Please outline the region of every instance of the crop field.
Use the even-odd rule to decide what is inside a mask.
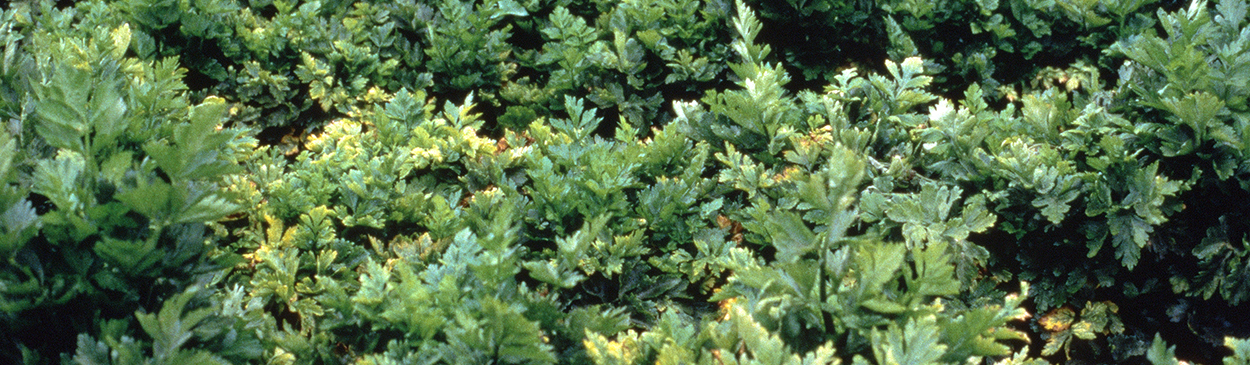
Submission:
[[[1250,7],[1244,0],[196,0],[16,0],[0,5],[0,364],[864,364],[1249,364],[1250,347]]]

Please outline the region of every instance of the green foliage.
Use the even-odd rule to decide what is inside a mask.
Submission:
[[[1066,358],[1071,358],[1070,351],[1071,342],[1075,339],[1092,340],[1098,335],[1117,334],[1124,332],[1124,326],[1117,315],[1119,308],[1114,303],[1106,302],[1086,303],[1079,316],[1070,309],[1066,307],[1053,310],[1038,320],[1039,324],[1050,334],[1046,344],[1042,351],[1043,355],[1052,355],[1063,349]]]
[[[145,0],[129,0],[101,10],[136,26],[135,51],[142,57],[183,55],[210,92],[239,103],[238,121],[261,127],[313,129],[338,116],[368,112],[359,108],[381,101],[401,89],[425,89],[441,97],[471,93],[491,107],[529,107],[543,115],[560,111],[563,93],[584,97],[629,119],[636,127],[647,126],[660,114],[665,95],[654,90],[658,87],[691,94],[702,90],[694,85],[712,83],[725,70],[721,62],[728,48],[710,39],[727,38],[717,30],[726,12],[696,1],[628,2],[603,12],[602,20],[589,22],[564,4],[522,3],[513,0],[478,2],[363,1],[259,2],[245,6],[231,1],[185,2]]]
[[[942,72],[937,81],[943,90],[961,91],[960,85],[979,83],[994,89],[1021,81],[1033,75],[1013,72],[1016,60],[1030,60],[1047,64],[1071,62],[1065,60],[1098,57],[1099,52],[1122,38],[1132,36],[1154,25],[1151,14],[1163,5],[1151,0],[1098,1],[1039,1],[1035,0],[937,1],[894,0],[877,2],[804,1],[757,2],[768,28],[779,29],[768,38],[776,42],[782,59],[803,71],[803,78],[815,82],[830,81],[847,62],[857,62],[879,70],[880,60],[886,58],[897,61],[912,56],[921,56]],[[789,37],[786,33],[819,34],[823,36],[800,40]]]
[[[217,191],[224,177],[239,172],[237,151],[253,147],[240,129],[221,129],[229,108],[219,97],[190,102],[176,60],[144,61],[126,56],[133,35],[126,24],[115,27],[60,21],[61,12],[43,4],[44,18],[32,19],[30,10],[6,12],[9,21],[21,18],[58,31],[32,34],[6,48],[11,64],[32,70],[10,85],[28,98],[10,117],[13,125],[3,136],[5,228],[4,255],[6,263],[0,271],[0,300],[3,304],[6,360],[52,358],[71,349],[72,343],[56,340],[57,336],[78,336],[82,345],[79,355],[101,361],[136,362],[146,358],[163,363],[195,359],[228,362],[260,355],[259,345],[249,333],[240,337],[232,319],[211,315],[216,310],[202,309],[179,315],[192,296],[184,290],[202,285],[233,260],[231,254],[212,251],[205,225],[241,210]],[[193,326],[198,337],[211,342],[188,343]],[[142,314],[163,302],[159,317]],[[144,332],[132,331],[136,318]],[[46,334],[51,323],[58,334]]]
[[[444,1],[127,0],[82,2],[58,8],[52,1],[16,2],[0,18],[0,327],[0,360],[8,362],[362,364],[438,363],[881,364],[981,363],[1036,364],[1062,360],[1178,362],[1164,339],[1224,331],[1189,320],[1190,333],[1148,337],[1155,298],[1195,297],[1212,306],[1246,301],[1250,136],[1245,70],[1246,1],[1176,3],[1145,0],[813,1]],[[1227,337],[1228,363],[1244,363],[1246,342]]]
[[[1212,7],[1203,2],[1193,2],[1189,8],[1172,13],[1159,12],[1158,17],[1167,38],[1149,32],[1117,43],[1113,50],[1122,53],[1131,60],[1120,70],[1126,79],[1118,86],[1122,93],[1139,97],[1126,111],[1132,115],[1142,115],[1133,132],[1143,137],[1143,148],[1162,157],[1163,168],[1187,174],[1191,184],[1205,190],[1243,190],[1247,187],[1243,165],[1246,154],[1241,142],[1246,109],[1241,90],[1245,81],[1233,76],[1233,70],[1244,62],[1234,59],[1245,48],[1237,36],[1245,27],[1245,1],[1226,1]],[[1187,218],[1177,225],[1192,226],[1190,239],[1165,241],[1191,260],[1198,262],[1197,270],[1175,267],[1171,281],[1175,291],[1208,298],[1217,293],[1233,304],[1246,300],[1235,288],[1245,285],[1238,275],[1244,265],[1231,263],[1242,256],[1240,246],[1227,244],[1245,239],[1245,229],[1239,225],[1230,229],[1226,221],[1239,213],[1233,213],[1222,208],[1195,207],[1205,210],[1199,217]],[[1147,223],[1176,209],[1164,209],[1145,216]],[[1192,166],[1186,160],[1194,157],[1210,162]],[[1158,87],[1149,96],[1145,87]],[[1149,82],[1136,87],[1133,82]],[[1146,110],[1159,110],[1152,116]]]
[[[196,298],[199,289],[192,287],[186,292],[175,295],[164,302],[158,314],[150,314],[140,311],[135,314],[143,330],[152,340],[150,351],[142,344],[127,335],[128,324],[123,320],[109,321],[102,325],[99,342],[87,334],[78,335],[78,348],[73,357],[74,363],[91,364],[225,364],[259,357],[264,351],[255,333],[249,333],[244,322],[238,318],[230,318],[223,312],[230,304],[214,300],[212,306],[184,312],[189,302]],[[200,342],[204,348],[186,346]],[[238,298],[242,291],[236,291],[234,297]]]
[[[1223,346],[1233,353],[1231,356],[1224,358],[1222,363],[1228,365],[1237,365],[1250,363],[1250,340],[1227,337],[1224,339]],[[1175,345],[1169,347],[1157,333],[1147,357],[1152,364],[1175,364],[1182,363],[1175,358]]]

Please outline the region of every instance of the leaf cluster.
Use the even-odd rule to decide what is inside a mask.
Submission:
[[[133,34],[130,26],[70,22],[75,12],[43,4],[39,9],[23,8],[4,11],[6,53],[4,111],[9,126],[0,138],[3,186],[4,233],[0,251],[0,304],[5,335],[0,339],[5,361],[41,362],[72,352],[75,336],[85,362],[178,363],[191,358],[225,364],[259,355],[259,343],[233,319],[219,314],[220,303],[204,288],[214,282],[214,274],[231,264],[235,256],[215,250],[208,224],[240,211],[240,206],[223,195],[219,187],[226,177],[239,172],[240,153],[256,145],[242,130],[221,128],[229,116],[229,105],[215,96],[192,101],[180,79],[185,72],[175,59],[147,61],[129,55]]]
[[[1166,363],[1176,355],[1128,317],[1152,311],[1120,309],[1159,296],[1243,303],[1247,286],[1245,201],[1250,195],[1244,68],[1246,2],[1193,3],[1180,9],[1149,1],[832,1],[760,3],[684,0],[603,2],[494,0],[476,1],[125,0],[60,7],[49,1],[17,3],[0,16],[0,108],[4,121],[0,137],[0,360],[36,363],[505,363],[822,364],[1041,363],[1079,358],[1081,349]],[[1230,364],[1241,360],[1245,341],[1229,338]],[[1035,62],[1022,76],[1003,72],[1013,62]],[[63,330],[51,335],[36,329],[51,322]]]

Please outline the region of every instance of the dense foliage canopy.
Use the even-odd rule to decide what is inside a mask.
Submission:
[[[0,21],[0,362],[114,364],[893,364],[1105,362],[1250,363],[1250,210],[1250,20],[1246,0],[1176,2],[1167,0],[478,0],[105,0],[62,2],[26,0],[6,4]]]

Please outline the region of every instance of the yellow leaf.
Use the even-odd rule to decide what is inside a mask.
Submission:
[[[1054,332],[1059,332],[1068,329],[1073,323],[1075,313],[1070,309],[1065,307],[1053,310],[1039,319],[1038,323],[1042,325],[1047,331]]]

